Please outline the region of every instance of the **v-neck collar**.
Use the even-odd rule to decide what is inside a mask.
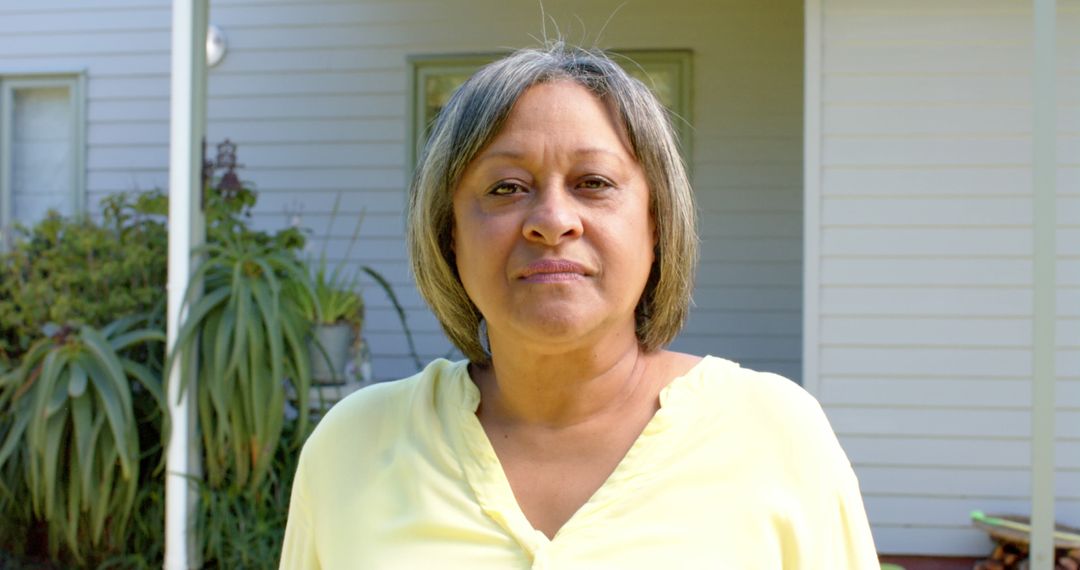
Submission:
[[[547,545],[574,531],[578,525],[585,524],[613,501],[633,496],[633,490],[648,480],[652,471],[649,466],[664,461],[665,450],[673,449],[671,445],[663,445],[664,440],[675,441],[682,427],[692,422],[680,409],[693,398],[688,396],[710,375],[702,373],[705,368],[719,359],[706,356],[686,373],[674,379],[659,393],[660,407],[606,480],[586,502],[565,522],[552,539],[533,527],[520,508],[501,463],[476,414],[481,398],[479,390],[468,374],[468,361],[459,361],[447,373],[440,388],[439,413],[443,418],[452,448],[460,463],[466,478],[483,512],[507,531],[532,558]]]

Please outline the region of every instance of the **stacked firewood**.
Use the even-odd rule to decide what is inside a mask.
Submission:
[[[999,539],[995,539],[997,544],[990,558],[977,562],[973,570],[1029,570],[1028,558],[1029,554],[1029,548],[1028,544]],[[1071,549],[1059,549],[1055,551],[1055,570],[1080,570],[1080,547]]]

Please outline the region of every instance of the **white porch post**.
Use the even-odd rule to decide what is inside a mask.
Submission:
[[[206,62],[205,47],[208,22],[208,0],[173,0],[171,106],[170,133],[168,286],[167,313],[167,345],[170,352],[174,349],[180,326],[185,316],[181,311],[183,296],[190,280],[193,259],[192,250],[203,242],[205,233],[202,206],[202,142],[205,130],[206,86]],[[182,355],[168,379],[168,394],[172,428],[167,450],[165,545],[164,569],[169,570],[186,570],[199,567],[198,553],[194,548],[194,509],[197,497],[189,477],[200,476],[196,415],[192,398],[179,394],[180,373],[189,374],[186,394],[193,394],[196,379],[190,367],[191,355]]]
[[[1055,214],[1057,161],[1056,156],[1056,61],[1055,46],[1056,0],[1034,0],[1033,158],[1034,294],[1032,414],[1032,537],[1030,558],[1032,570],[1054,569],[1053,529],[1055,514],[1054,449],[1055,427],[1055,373],[1056,218]]]

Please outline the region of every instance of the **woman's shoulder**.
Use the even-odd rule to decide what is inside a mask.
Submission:
[[[365,387],[345,397],[331,408],[320,421],[309,438],[305,447],[316,448],[326,446],[335,446],[337,441],[362,438],[371,441],[391,439],[410,427],[410,422],[423,420],[423,416],[428,413],[434,414],[435,393],[439,384],[457,371],[464,363],[438,359],[429,364],[418,373],[404,379],[382,382]]]
[[[761,371],[743,367],[738,362],[715,356],[709,355],[702,358],[686,375],[692,382],[698,384],[703,388],[721,396],[729,396],[736,394],[746,397],[765,398],[774,402],[798,407],[817,406],[817,400],[799,384],[777,373],[766,371]]]
[[[833,433],[819,401],[799,384],[777,373],[746,368],[733,361],[713,356],[706,356],[691,372],[695,377],[690,379],[695,388],[698,405],[711,410],[710,416],[721,420],[734,418],[753,424],[766,425],[798,435],[810,428],[819,433],[823,431]]]

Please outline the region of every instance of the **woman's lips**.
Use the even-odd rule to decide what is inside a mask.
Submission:
[[[576,280],[585,277],[587,273],[585,268],[579,264],[568,260],[558,259],[545,259],[532,262],[525,266],[519,273],[518,279],[529,282],[545,283]]]

